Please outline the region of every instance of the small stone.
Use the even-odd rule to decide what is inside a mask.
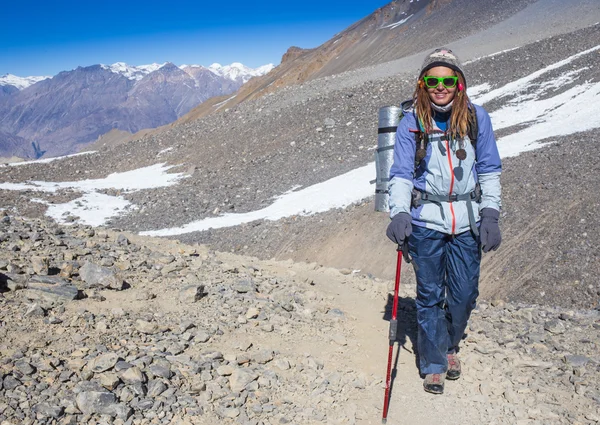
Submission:
[[[36,414],[45,418],[58,418],[63,415],[65,409],[61,406],[51,405],[48,403],[40,403],[34,406],[33,410]]]
[[[68,279],[72,277],[74,271],[74,267],[72,263],[64,263],[60,268],[59,276],[63,278],[67,278]]]
[[[242,353],[236,357],[236,362],[240,365],[248,363],[251,361],[251,356],[247,353]]]
[[[217,368],[217,373],[221,376],[230,376],[233,372],[235,370],[232,366],[226,365],[224,365]]]
[[[563,321],[557,319],[546,322],[544,325],[544,329],[549,332],[553,334],[562,334],[566,332],[566,326],[565,326]]]
[[[584,356],[578,355],[566,355],[564,358],[565,363],[569,364],[570,365],[575,368],[578,368],[586,366],[589,363],[590,359]]]
[[[47,257],[32,256],[31,258],[31,262],[34,273],[38,275],[48,275],[49,267],[49,261]]]
[[[274,365],[278,368],[282,370],[289,370],[291,366],[290,365],[289,361],[286,359],[277,359],[274,361]]]
[[[119,234],[116,241],[117,245],[122,246],[128,246],[130,243],[129,239],[123,234]]]
[[[513,390],[509,389],[506,389],[503,394],[505,399],[510,403],[512,404],[516,404],[517,403],[519,399],[517,395]]]
[[[27,310],[25,314],[25,317],[44,317],[46,314],[45,310],[38,304],[34,302]]]
[[[9,375],[4,377],[3,385],[5,390],[13,390],[20,385],[21,385],[21,383],[18,379],[11,375]]]
[[[197,332],[194,338],[195,341],[202,343],[204,343],[208,342],[211,337],[208,333],[202,330],[201,330]]]
[[[101,373],[113,368],[119,360],[119,356],[115,353],[107,353],[99,356],[91,360],[88,365],[88,368],[95,373]]]
[[[61,278],[50,276],[47,278],[53,278],[51,282],[36,282],[35,275],[28,281],[27,288],[23,292],[24,296],[28,299],[40,304],[44,308],[48,309],[72,300],[79,298],[79,289],[74,285],[68,283]]]
[[[513,363],[515,367],[527,367],[536,368],[547,369],[552,368],[553,364],[549,362],[540,361],[528,359],[520,359],[522,360],[516,359]]]
[[[22,360],[15,362],[15,369],[16,369],[24,375],[32,375],[36,370],[31,364],[26,361]]]
[[[232,419],[237,417],[240,415],[240,411],[238,408],[232,407],[226,407],[222,408],[218,408],[216,411],[221,417],[230,418]]]
[[[150,381],[148,384],[148,391],[147,396],[154,398],[158,397],[166,391],[168,387],[167,386],[162,380],[155,379],[155,380]]]
[[[119,384],[120,382],[119,376],[113,372],[108,372],[106,373],[102,373],[96,374],[94,378],[98,380],[101,385],[105,388],[110,391],[114,390]]]
[[[138,319],[135,323],[135,329],[144,334],[150,334],[150,335],[159,333],[160,331],[158,324],[154,322],[148,322],[144,320],[140,319]]]
[[[242,279],[237,282],[234,286],[234,290],[239,293],[247,293],[256,292],[256,286],[254,282],[252,280],[248,279]]]
[[[242,391],[246,386],[258,378],[259,374],[251,370],[243,369],[235,369],[229,378],[229,383],[231,391],[238,392]]]
[[[130,363],[125,361],[119,361],[115,364],[114,368],[116,372],[121,372],[119,371],[125,370],[134,366]]]
[[[333,309],[329,309],[326,314],[329,316],[338,317],[344,317],[344,313],[340,309],[334,308]]]
[[[88,288],[96,288],[107,289],[122,290],[124,286],[124,282],[114,269],[105,267],[99,266],[90,262],[86,262],[78,271],[83,282],[85,282]]]
[[[250,307],[247,311],[245,316],[247,320],[252,319],[254,319],[258,317],[260,313],[260,311],[259,309],[254,307]]]
[[[173,373],[169,367],[163,366],[159,364],[153,364],[149,366],[148,370],[153,376],[160,377],[165,379],[169,379],[172,377]]]
[[[252,355],[252,360],[256,362],[261,364],[265,364],[273,360],[274,356],[274,354],[272,350],[262,350],[258,352],[257,352]]]
[[[127,384],[131,385],[146,382],[146,378],[140,368],[135,366],[125,370],[119,374],[122,381]]]
[[[184,303],[194,303],[200,300],[204,295],[204,289],[205,289],[204,285],[188,285],[180,290],[179,295],[179,300]]]
[[[63,321],[59,318],[55,316],[52,316],[48,318],[47,321],[48,324],[54,324],[54,325],[62,323]]]
[[[84,391],[76,395],[76,400],[77,406],[83,414],[92,414],[107,415],[113,417],[117,416],[122,419],[127,419],[133,413],[131,409],[122,404],[117,403],[115,395],[109,392]]]
[[[192,395],[197,395],[206,390],[207,386],[206,387],[206,382],[200,379],[193,379],[191,383],[189,393]]]

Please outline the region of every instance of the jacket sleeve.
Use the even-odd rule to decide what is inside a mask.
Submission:
[[[401,120],[397,129],[394,150],[394,158],[392,166],[390,170],[390,179],[389,188],[390,196],[389,200],[390,210],[390,218],[401,212],[410,213],[413,184],[414,162],[416,147],[414,136],[409,130],[411,124],[414,124],[414,118],[412,114],[407,114]]]
[[[499,211],[501,207],[501,189],[500,176],[502,169],[501,161],[490,118],[488,113],[481,106],[475,106],[478,120],[478,136],[476,150],[477,159],[476,170],[482,193],[482,200],[479,206],[480,211],[484,208],[492,208]]]

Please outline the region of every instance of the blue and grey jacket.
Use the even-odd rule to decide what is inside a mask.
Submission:
[[[501,206],[501,187],[500,183],[501,163],[489,115],[482,107],[474,105],[478,121],[478,134],[475,150],[467,135],[462,144],[468,156],[462,161],[457,158],[458,140],[448,141],[443,131],[433,123],[433,129],[426,147],[426,156],[415,170],[415,159],[416,149],[415,132],[420,131],[413,108],[404,111],[404,115],[397,128],[394,150],[394,161],[390,171],[390,218],[401,212],[411,213],[414,225],[432,229],[448,234],[459,234],[472,228],[472,220],[480,221],[479,211],[485,208],[492,208],[499,211]],[[481,190],[481,202],[472,202],[464,199],[475,193],[477,182]],[[413,191],[419,198],[428,196],[436,202],[422,202],[417,206],[412,205]],[[468,210],[469,205],[472,210],[471,215]],[[448,200],[438,201],[444,197]]]

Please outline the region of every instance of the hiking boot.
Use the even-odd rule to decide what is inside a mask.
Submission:
[[[459,378],[461,374],[461,364],[458,358],[457,354],[448,354],[447,356],[448,364],[448,368],[446,377],[450,380],[455,380]]]
[[[444,389],[445,374],[428,374],[425,378],[423,386],[425,391],[430,393],[437,394],[442,394]]]

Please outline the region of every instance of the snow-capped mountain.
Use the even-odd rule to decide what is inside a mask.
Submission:
[[[165,65],[167,63],[159,64],[154,63],[149,65],[135,66],[131,66],[123,62],[117,62],[111,65],[105,65],[101,64],[102,68],[109,70],[114,73],[122,75],[131,80],[140,80],[146,75],[150,73],[155,71]]]
[[[230,65],[223,66],[217,63],[214,63],[208,67],[208,69],[220,76],[236,81],[240,81],[243,83],[247,82],[252,77],[265,75],[274,68],[274,64],[267,64],[255,69],[250,68],[240,63],[235,62]]]
[[[20,90],[28,87],[40,81],[50,78],[52,77],[47,76],[40,76],[20,77],[10,74],[6,74],[0,77],[0,86],[12,86]]]
[[[274,64],[269,64],[256,68],[251,68],[237,62],[225,66],[215,63],[207,67],[200,65],[181,65],[179,68],[193,77],[202,71],[207,70],[220,77],[223,77],[242,84],[246,82],[252,77],[265,75],[274,68]],[[126,78],[138,81],[150,73],[163,67],[168,63],[159,64],[155,63],[147,65],[136,66],[132,66],[122,62],[118,62],[111,65],[100,65],[112,72],[125,76]]]
[[[35,77],[23,78],[7,75],[0,80],[0,157],[17,155],[26,158],[36,158],[45,152],[45,156],[58,156],[76,152],[80,146],[91,142],[112,129],[124,130],[133,133],[143,129],[153,128],[173,122],[207,99],[234,93],[253,76],[262,75],[272,69],[272,64],[255,69],[237,63],[227,66],[214,66],[210,69],[200,66],[177,66],[171,63],[131,66],[121,61],[110,65],[94,65],[60,73],[53,77]]]
[[[208,70],[218,76],[226,78],[236,82],[246,83],[252,77],[265,75],[275,67],[272,63],[256,68],[251,68],[237,62],[235,62],[229,65],[223,66],[215,62],[207,68],[201,65],[182,65],[178,67],[193,77],[201,70]],[[161,64],[155,63],[145,65],[133,66],[123,62],[117,62],[111,65],[99,64],[102,68],[123,76],[131,80],[139,81],[147,75],[165,66],[169,61]],[[5,86],[12,86],[19,90],[22,90],[38,82],[53,77],[47,76],[37,76],[21,77],[9,74],[0,77],[0,87]]]

